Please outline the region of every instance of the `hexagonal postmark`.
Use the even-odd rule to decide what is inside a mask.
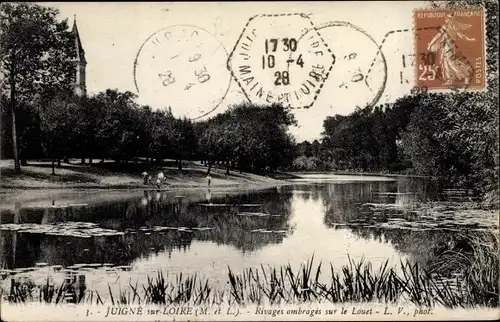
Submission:
[[[288,14],[258,15],[249,19],[228,59],[228,68],[236,81],[249,101],[256,104],[266,104],[279,103],[288,108],[308,108],[313,105],[321,90],[335,62],[335,57],[322,38],[318,31],[308,32],[314,26],[310,18],[304,14]]]

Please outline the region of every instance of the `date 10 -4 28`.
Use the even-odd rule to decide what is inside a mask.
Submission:
[[[279,51],[288,52],[296,52],[298,43],[295,38],[273,38],[265,40],[265,55],[262,56],[262,70],[275,68],[276,62],[276,58],[275,53]],[[274,73],[275,79],[274,84],[277,86],[290,84],[290,75],[289,71],[277,71]],[[295,63],[302,68],[304,64],[301,53],[296,60],[292,59],[291,57],[286,61],[288,65]]]

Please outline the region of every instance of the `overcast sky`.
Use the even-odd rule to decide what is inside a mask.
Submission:
[[[185,49],[163,44],[156,47],[149,40],[141,51],[137,76],[140,89],[138,102],[157,108],[171,107],[175,115],[181,116],[196,112],[186,108],[207,101],[207,112],[218,104],[218,108],[211,114],[224,111],[228,105],[241,102],[246,99],[237,83],[231,77],[226,67],[227,53],[231,52],[249,18],[257,14],[303,13],[310,14],[310,18],[336,58],[332,71],[314,105],[307,110],[293,110],[300,125],[291,130],[298,141],[320,138],[324,118],[329,115],[351,113],[356,106],[363,106],[373,101],[377,93],[381,92],[379,103],[391,102],[398,97],[409,92],[413,82],[413,68],[402,65],[402,55],[412,55],[414,46],[412,32],[401,31],[390,34],[383,44],[382,49],[387,69],[377,48],[390,30],[412,29],[412,9],[425,7],[425,3],[412,1],[387,2],[269,3],[149,3],[43,3],[43,5],[59,8],[61,19],[68,18],[71,27],[75,13],[87,61],[87,90],[90,95],[109,88],[136,92],[133,74],[134,62],[143,43],[154,33],[163,28],[176,38],[180,36],[180,28],[175,25],[192,25],[188,31],[200,30],[203,37],[200,50],[212,53],[211,59],[205,61],[211,73],[211,80],[202,87],[193,87],[191,92],[171,86],[172,92],[159,92],[162,88],[153,87],[148,75],[156,77],[167,68],[167,56],[174,56],[185,51],[186,58],[194,53],[194,48]],[[172,65],[177,77],[176,87],[189,73],[184,62]],[[266,30],[266,20],[260,20],[254,25],[258,33],[266,35],[271,38],[280,36]],[[364,75],[371,69],[367,81],[352,82],[356,75]],[[300,23],[291,19],[289,28],[298,32]],[[155,50],[161,52],[164,57],[155,57]],[[348,59],[348,55],[355,52],[355,59]]]

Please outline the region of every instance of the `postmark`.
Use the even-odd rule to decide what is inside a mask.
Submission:
[[[336,55],[338,60],[325,84],[325,89],[331,93],[336,97],[342,97],[345,102],[354,106],[373,106],[378,103],[385,89],[387,81],[387,64],[385,56],[380,47],[373,37],[365,30],[347,21],[329,21],[317,25],[314,30],[321,31],[322,36]],[[314,31],[311,28],[308,32]],[[375,59],[372,58],[375,53]]]
[[[296,13],[294,14],[275,14],[271,15],[263,14],[255,16],[249,19],[228,59],[227,66],[234,78],[249,101],[256,104],[264,104],[279,103],[288,108],[308,108],[312,106],[317,98],[335,62],[335,56],[322,38],[318,31],[310,32],[307,36],[300,38],[303,32],[314,26],[308,15]]]
[[[184,117],[192,119],[199,119],[215,111],[224,99],[230,87],[231,75],[226,68],[227,52],[223,45],[208,31],[200,27],[189,25],[174,25],[159,30],[151,35],[141,46],[137,54],[134,64],[134,82],[141,101],[147,104],[171,108],[173,114],[177,117]]]
[[[414,10],[413,18],[414,22],[414,27],[415,83],[417,88],[424,88],[428,90],[456,90],[462,88],[470,90],[482,90],[486,88],[485,67],[485,46],[484,13],[483,9],[420,9]]]

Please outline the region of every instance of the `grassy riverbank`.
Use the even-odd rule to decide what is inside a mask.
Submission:
[[[29,282],[12,284],[9,291],[3,290],[2,298],[12,303],[22,303],[37,302],[57,304],[68,302],[97,305],[138,305],[145,304],[178,305],[183,304],[204,305],[275,305],[313,303],[369,303],[410,304],[427,307],[465,308],[482,307],[497,307],[499,303],[498,274],[498,248],[492,249],[482,244],[478,243],[473,254],[470,258],[472,265],[461,267],[454,277],[449,277],[436,272],[431,272],[409,261],[401,262],[400,266],[389,267],[387,261],[379,267],[374,267],[368,262],[351,260],[339,270],[335,270],[331,264],[314,263],[314,257],[301,265],[297,271],[289,264],[281,267],[262,267],[258,269],[246,269],[238,274],[228,267],[227,283],[217,284],[203,278],[201,274],[172,276],[160,272],[142,285],[129,281],[128,285],[120,285],[119,290],[108,285],[107,291],[76,288],[66,281],[57,286],[47,278],[46,283],[38,287]]]
[[[160,170],[165,174],[166,184],[163,188],[207,187],[206,175],[207,167],[192,163],[184,166],[181,171],[174,165],[160,166],[152,166],[147,163],[114,164],[113,162],[106,162],[102,164],[82,165],[74,159],[70,164],[62,163],[60,167],[55,168],[55,175],[52,174],[52,166],[50,162],[31,162],[26,166],[22,166],[22,174],[15,174],[12,160],[0,160],[0,188],[7,189],[46,189],[69,188],[111,188],[115,189],[124,188],[145,188],[141,174],[144,170],[154,177]],[[283,180],[255,174],[232,171],[226,176],[224,168],[211,168],[211,187],[246,186],[257,184],[271,184],[278,183]],[[150,188],[155,188],[151,184]]]

